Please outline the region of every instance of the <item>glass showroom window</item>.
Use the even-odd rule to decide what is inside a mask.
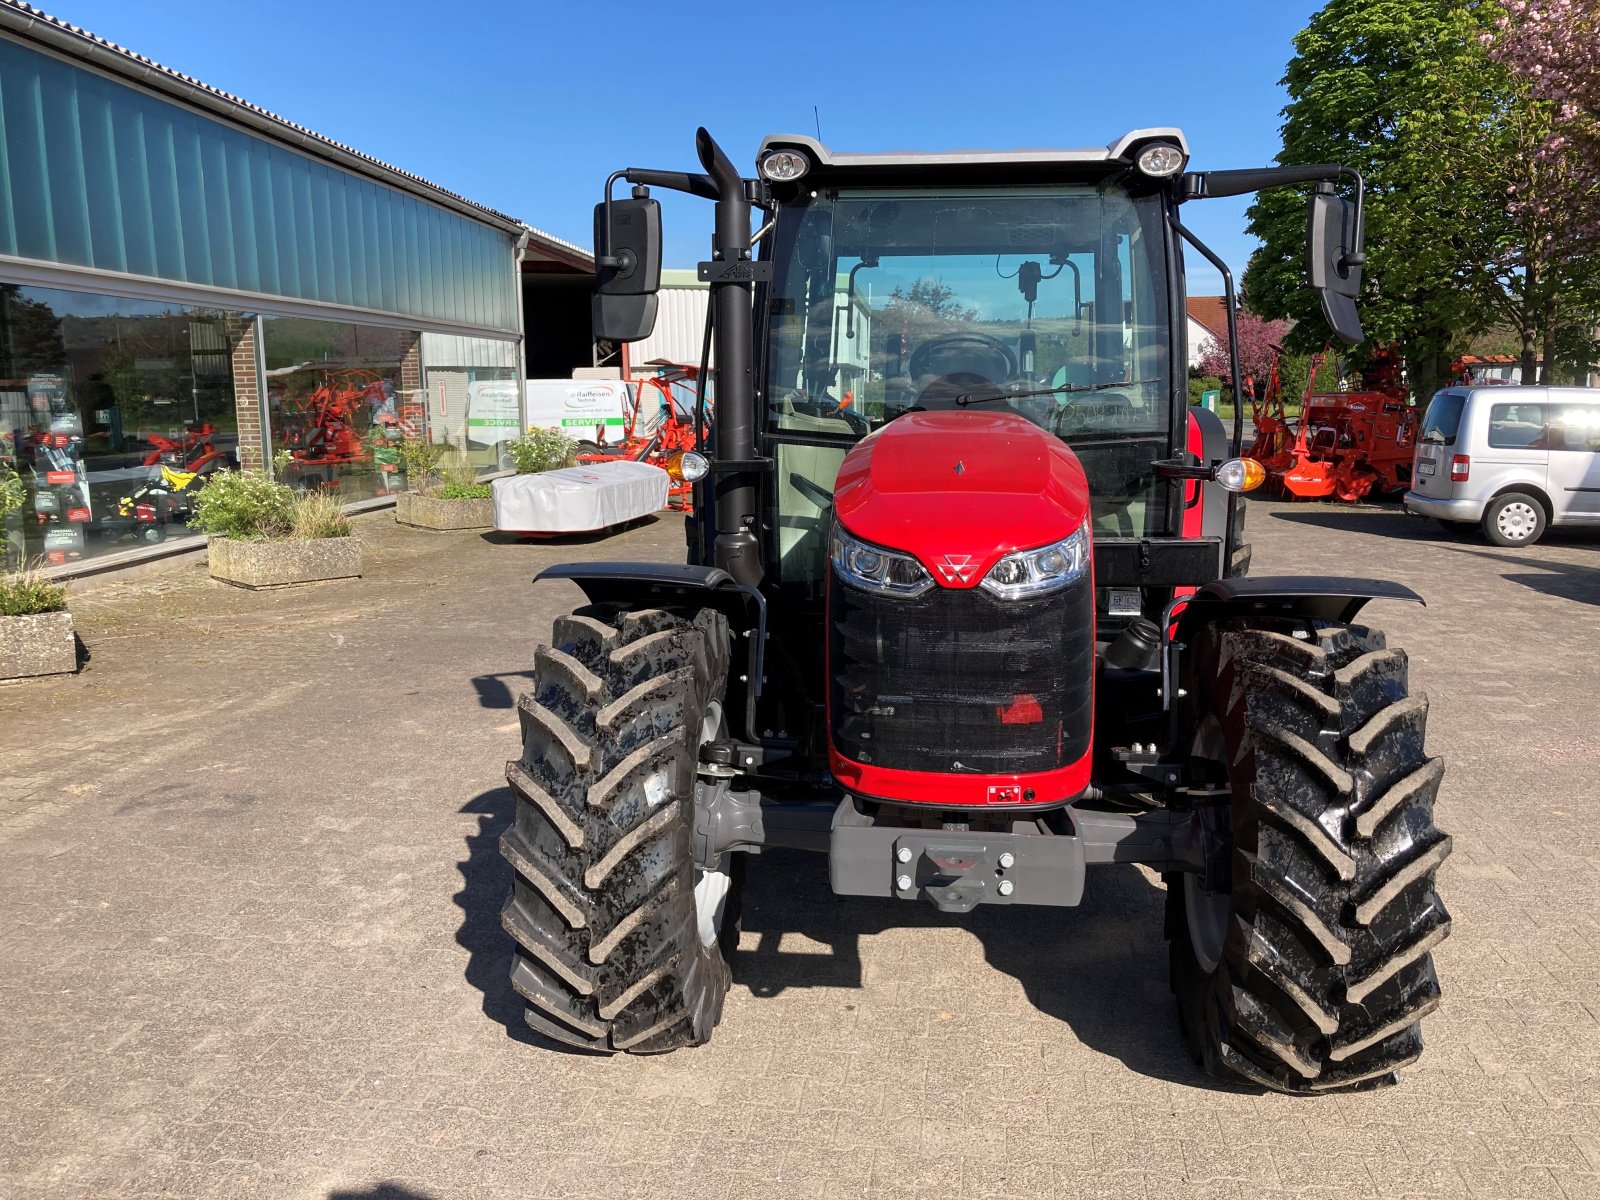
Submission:
[[[449,459],[485,470],[511,466],[506,444],[520,435],[522,410],[514,341],[430,333],[422,334],[421,353],[425,370],[429,437],[454,449]]]
[[[250,327],[248,315],[171,304],[0,283],[0,475],[14,470],[24,484],[22,505],[0,515],[5,565],[58,565],[185,535],[194,497],[214,470],[237,465],[238,440],[231,352]]]
[[[399,447],[404,438],[422,434],[425,420],[420,387],[418,332],[300,318],[270,316],[263,319],[266,393],[271,447],[275,456],[287,451],[290,460],[279,476],[291,486],[335,491],[347,502],[394,494],[403,489]]]

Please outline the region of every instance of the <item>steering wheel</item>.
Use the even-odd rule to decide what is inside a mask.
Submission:
[[[920,344],[911,354],[907,369],[912,380],[921,380],[927,376],[976,375],[998,385],[1017,375],[1018,365],[1013,349],[998,339],[977,332],[957,332],[934,337]]]

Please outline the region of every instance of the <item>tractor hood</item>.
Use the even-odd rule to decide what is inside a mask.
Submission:
[[[955,412],[914,412],[898,418],[861,441],[847,456],[836,480],[835,516],[850,533],[866,541],[914,555],[944,586],[974,587],[1003,555],[1064,540],[1082,526],[1089,513],[1089,489],[1079,460],[1066,444],[1017,414],[973,409]]]

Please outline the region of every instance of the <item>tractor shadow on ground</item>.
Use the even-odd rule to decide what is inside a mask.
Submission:
[[[1300,525],[1332,529],[1345,532],[1374,534],[1398,540],[1435,542],[1444,545],[1452,545],[1453,539],[1428,521],[1408,515],[1403,509],[1392,507],[1363,506],[1330,509],[1325,507],[1298,509],[1290,511],[1275,510],[1268,513],[1273,519]],[[1246,516],[1247,542],[1250,516]]]
[[[829,886],[826,860],[820,855],[780,849],[749,858],[743,915],[744,944],[730,961],[735,984],[777,1004],[786,990],[810,987],[864,989],[863,940],[891,931],[965,929],[980,940],[988,965],[1016,978],[1037,1010],[1065,1023],[1087,1047],[1118,1059],[1141,1074],[1190,1086],[1224,1088],[1193,1065],[1182,1042],[1174,1001],[1168,987],[1167,954],[1162,934],[1165,892],[1133,867],[1108,868],[1090,873],[1083,904],[1076,908],[982,907],[967,915],[942,914],[925,903],[835,896]],[[524,1002],[510,985],[511,941],[500,926],[499,912],[511,885],[511,869],[499,853],[498,840],[514,814],[514,797],[508,786],[482,792],[459,811],[478,816],[478,829],[466,838],[466,857],[458,865],[464,883],[453,899],[464,915],[455,940],[469,952],[465,978],[482,996],[482,1011],[518,1042],[563,1053],[586,1054],[537,1035],[523,1020]],[[944,997],[961,991],[966,981],[960,970],[931,962],[919,980]],[[784,951],[781,944],[787,934],[826,946],[826,953]]]
[[[1166,891],[1133,867],[1091,871],[1079,908],[982,907],[966,915],[942,914],[926,903],[832,895],[825,859],[801,852],[775,850],[750,858],[743,916],[744,941],[732,962],[734,982],[762,998],[778,997],[787,989],[809,987],[864,988],[861,940],[893,930],[965,928],[981,942],[988,965],[1016,978],[1037,1010],[1061,1021],[1087,1046],[1147,1076],[1198,1087],[1225,1087],[1194,1066],[1184,1045],[1168,980],[1167,952],[1162,933]],[[919,978],[946,1008],[965,982],[958,968],[943,970],[932,956]],[[828,947],[828,953],[785,953],[780,942],[791,933]],[[897,959],[896,974],[908,970]]]
[[[508,785],[486,791],[469,802],[459,811],[478,816],[478,829],[466,838],[466,858],[457,864],[462,877],[462,888],[451,897],[464,914],[455,941],[469,952],[465,976],[469,984],[481,993],[483,1013],[505,1027],[509,1038],[534,1045],[555,1047],[530,1029],[523,1018],[524,1002],[510,985],[511,941],[500,924],[500,911],[511,886],[511,869],[498,851],[499,838],[510,823],[514,810],[514,796]]]
[[[525,680],[531,682],[535,672],[527,670],[523,671],[481,675],[471,679],[472,685],[477,694],[480,707],[487,709],[510,709],[516,706],[518,693],[513,691],[509,681]]]
[[[389,1181],[385,1181],[365,1190],[343,1189],[328,1192],[328,1200],[437,1200],[432,1194],[416,1191],[406,1186]]]

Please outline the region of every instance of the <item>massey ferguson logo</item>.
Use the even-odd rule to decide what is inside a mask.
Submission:
[[[964,555],[946,554],[939,564],[939,569],[946,581],[954,583],[969,583],[976,569],[972,555]]]

